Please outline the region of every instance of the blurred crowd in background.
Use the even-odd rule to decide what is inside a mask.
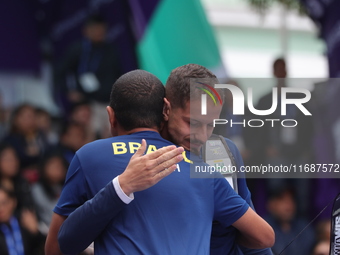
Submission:
[[[50,88],[51,98],[58,111],[27,102],[14,103],[8,106],[0,93],[0,224],[0,236],[0,254],[7,254],[6,247],[7,225],[15,230],[22,229],[22,243],[28,254],[43,254],[43,247],[54,207],[60,194],[66,175],[67,169],[76,151],[86,143],[111,136],[105,108],[108,103],[111,86],[120,75],[138,67],[135,57],[122,55],[121,47],[116,47],[106,39],[114,41],[115,35],[113,30],[108,30],[107,20],[100,15],[91,15],[79,14],[84,23],[77,27],[77,33],[68,38],[65,48],[55,43],[54,54],[58,56],[51,60],[51,45],[42,40],[40,41],[43,53],[40,58],[51,64]],[[334,112],[338,103],[339,87],[335,79],[312,85],[312,98],[307,105],[313,116],[304,116],[297,110],[289,112],[291,118],[298,119],[299,125],[287,133],[281,128],[261,128],[257,130],[244,128],[240,125],[219,127],[214,132],[229,138],[235,142],[242,154],[245,165],[270,164],[274,165],[287,164],[338,163],[338,144],[330,134],[336,134]],[[247,183],[252,195],[252,199],[257,212],[273,226],[276,234],[276,242],[272,252],[277,254],[306,227],[311,220],[322,211],[320,215],[287,249],[285,254],[312,254],[317,255],[328,254],[330,235],[330,216],[331,206],[324,208],[339,192],[339,179],[288,179],[274,177],[270,179],[248,179]],[[286,87],[287,65],[285,58],[277,56],[272,62],[273,87]],[[237,122],[240,116],[232,115],[232,98],[227,95],[221,115],[222,119],[232,119]],[[268,109],[271,105],[271,91],[258,100],[255,109]],[[243,88],[242,81],[224,77],[222,81]],[[53,32],[55,41],[63,30],[61,26]],[[271,116],[281,119],[279,108]],[[45,100],[37,93],[36,101]],[[119,45],[131,46],[120,41]],[[244,118],[252,118],[251,113]]]

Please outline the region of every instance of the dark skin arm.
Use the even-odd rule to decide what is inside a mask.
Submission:
[[[61,226],[66,219],[68,217],[54,213],[53,214],[48,234],[46,239],[45,248],[45,254],[48,255],[63,255],[60,250],[58,242],[58,233]]]

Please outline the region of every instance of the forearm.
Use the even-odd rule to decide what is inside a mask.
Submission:
[[[248,251],[252,251],[266,248],[268,247],[266,244],[262,243],[258,240],[257,240],[250,236],[243,234],[245,233],[241,234],[239,231],[236,237],[236,242],[240,245],[238,246],[243,247],[242,250],[247,249],[248,249]],[[260,232],[259,235],[261,235]],[[249,253],[252,254],[251,252]]]
[[[45,246],[45,254],[48,255],[63,255],[61,251],[60,250],[58,242],[58,232],[60,228],[60,227],[66,218],[66,216],[64,216],[54,213],[52,217],[52,220],[49,228],[49,232],[46,239]]]
[[[80,252],[87,248],[105,228],[110,221],[127,205],[119,198],[111,182],[110,182],[93,198],[86,202],[72,213],[69,216],[61,227],[58,236],[59,245],[62,252],[67,254],[71,254]]]
[[[247,212],[238,220],[232,225],[238,229],[237,242],[241,245],[248,248],[255,249],[262,249],[269,248],[273,246],[275,241],[275,234],[271,226],[263,219],[258,215],[250,208],[249,208]]]
[[[270,233],[272,231],[263,229],[263,232],[260,227],[257,231],[256,229],[250,236],[248,233],[242,233],[238,231],[236,237],[236,242],[240,247],[244,247],[241,249],[249,252],[244,254],[272,254],[270,253],[257,253],[254,251],[264,250],[273,246],[274,244],[274,236],[273,238],[274,232]]]

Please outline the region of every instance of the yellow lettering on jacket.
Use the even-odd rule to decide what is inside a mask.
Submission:
[[[157,150],[156,146],[154,145],[149,145],[147,150],[146,154],[148,154],[152,152]]]
[[[132,154],[134,154],[138,149],[141,145],[140,143],[134,142],[130,142],[128,143],[129,145],[129,152]]]
[[[126,144],[123,142],[114,142],[116,143],[112,143],[113,149],[113,153],[116,154],[123,154],[127,153],[127,151]]]

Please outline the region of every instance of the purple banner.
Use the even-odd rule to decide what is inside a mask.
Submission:
[[[37,22],[35,16],[35,11],[30,1],[22,0],[15,0],[11,1],[2,1],[0,9],[0,32],[1,36],[0,45],[0,71],[5,72],[9,72],[13,71],[20,72],[38,72],[40,67],[40,58],[41,58],[39,46],[40,42]]]
[[[340,1],[330,0],[300,0],[306,7],[308,13],[311,18],[315,21],[319,28],[320,32],[320,36],[325,42],[327,46],[327,54],[329,65],[329,78],[336,78],[340,77],[340,61],[339,57],[340,51],[340,15],[339,17],[340,9]]]
[[[82,30],[82,26],[86,18],[93,13],[98,13],[102,15],[108,23],[108,41],[114,45],[120,55],[121,65],[124,72],[137,68],[137,61],[135,53],[135,45],[136,41],[134,33],[134,29],[131,25],[131,12],[129,4],[123,0],[81,0],[77,1],[57,0],[38,1],[38,0],[15,0],[11,1],[2,1],[0,11],[1,22],[0,31],[3,36],[0,41],[0,71],[9,72],[38,72],[39,70],[42,58],[42,52],[47,50],[48,55],[52,53],[52,58],[56,61],[62,56],[68,46],[73,42],[81,38]]]

